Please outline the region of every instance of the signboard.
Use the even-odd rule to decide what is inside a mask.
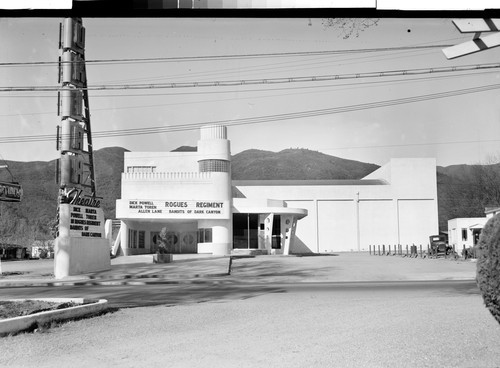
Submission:
[[[230,219],[230,208],[229,201],[205,200],[129,200],[124,201],[128,208],[128,213],[130,218],[165,218],[188,219]]]
[[[14,183],[0,182],[0,201],[13,202],[20,202],[22,198],[23,192],[22,188],[20,184]]]
[[[443,49],[443,52],[448,59],[451,59],[500,46],[500,19],[458,19],[452,21],[461,33],[475,33],[473,40]],[[483,32],[491,32],[491,34],[484,36],[480,34]]]
[[[70,236],[73,237],[96,238],[104,238],[104,214],[102,209],[93,207],[70,205]]]

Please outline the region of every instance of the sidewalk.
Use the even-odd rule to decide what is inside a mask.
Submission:
[[[109,285],[163,283],[186,283],[215,281],[260,282],[330,282],[397,281],[458,280],[475,280],[476,263],[468,260],[405,258],[398,256],[376,256],[365,253],[340,253],[330,255],[290,256],[224,257],[213,257],[209,255],[174,255],[174,262],[167,264],[154,264],[151,255],[120,257],[111,260],[111,270],[67,277],[63,279],[56,280],[53,275],[53,260],[5,261],[1,264],[3,274],[0,277],[0,287],[80,285]]]
[[[143,255],[123,257],[118,257],[111,260],[111,270],[101,271],[71,276],[56,280],[53,274],[53,259],[43,260],[3,261],[1,265],[2,273],[0,277],[0,287],[36,286],[101,285],[107,285],[161,283],[174,283],[191,282],[202,279],[228,275],[229,257],[216,257],[209,255],[196,254],[192,255],[173,255],[173,263],[157,264],[153,263],[153,255]]]
[[[231,276],[240,280],[247,279],[272,282],[357,282],[411,281],[452,280],[474,280],[476,276],[476,263],[472,261],[456,260],[440,258],[436,259],[409,258],[398,256],[378,256],[355,252],[351,253],[346,252],[332,255],[318,255],[298,257],[290,257],[268,256],[233,260]]]

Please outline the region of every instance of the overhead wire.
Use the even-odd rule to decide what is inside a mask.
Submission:
[[[446,67],[438,67],[407,69],[392,70],[369,72],[340,74],[326,75],[269,78],[240,80],[182,82],[174,83],[128,84],[130,85],[96,85],[85,88],[74,88],[76,89],[92,91],[107,90],[123,90],[146,89],[162,89],[210,87],[221,87],[251,85],[266,84],[264,85],[291,83],[312,82],[319,82],[336,80],[389,77],[404,75],[417,75],[435,73],[442,73],[457,72],[475,70],[496,69],[500,68],[500,63],[482,63],[484,64],[462,65]],[[59,86],[21,86],[17,87],[0,87],[0,92],[62,91],[66,88]]]
[[[92,134],[92,138],[104,138],[135,135],[156,134],[161,133],[181,131],[188,131],[198,129],[204,125],[217,123],[232,126],[266,123],[292,119],[304,118],[364,110],[432,100],[461,95],[481,92],[498,89],[500,88],[500,84],[494,84],[490,85],[454,90],[437,93],[413,96],[409,97],[343,106],[332,108],[312,110],[252,117],[211,122],[194,123],[171,126],[144,127],[140,128],[102,131],[97,131]],[[54,140],[54,135],[35,135],[30,136],[0,137],[0,143],[22,143],[48,141]]]
[[[230,94],[238,92],[238,94],[245,93],[258,92],[260,96],[252,96],[253,99],[290,96],[290,95],[310,93],[327,93],[333,91],[341,91],[346,89],[371,87],[379,85],[388,86],[411,82],[428,82],[440,79],[445,79],[478,75],[492,73],[497,73],[497,71],[486,70],[479,72],[465,73],[458,75],[444,75],[399,79],[387,81],[377,81],[373,80],[358,82],[341,83],[316,86],[302,86],[259,89],[234,90],[224,91],[168,93],[125,94],[111,94],[95,95],[91,97],[95,98],[126,97],[182,96],[213,94]],[[112,111],[119,110],[174,106],[188,104],[209,103],[239,100],[241,97],[235,97],[223,99],[219,98],[210,100],[175,102],[158,104],[142,105],[113,106]],[[54,110],[45,112],[22,112],[23,115],[54,115],[58,113]],[[110,111],[109,107],[103,108],[93,108],[92,111]],[[0,114],[3,117],[19,116],[21,113],[14,114]],[[274,94],[261,94],[264,92],[275,92],[278,91],[284,91],[284,93]],[[55,95],[37,96],[35,97],[45,97],[53,99]],[[329,88],[319,92],[318,88]],[[308,89],[313,89],[313,91],[303,91]],[[26,96],[13,96],[16,97],[28,97]],[[288,93],[285,92],[292,91]]]
[[[406,46],[374,48],[314,51],[271,53],[239,54],[217,55],[195,56],[164,57],[152,58],[139,58],[117,59],[94,59],[86,60],[86,64],[112,64],[135,63],[170,62],[185,61],[200,61],[213,60],[258,58],[279,57],[302,56],[333,55],[351,53],[381,52],[385,51],[425,49],[434,48],[441,48],[453,46],[449,44],[442,44],[440,45]],[[59,61],[36,61],[32,62],[1,62],[0,67],[25,66],[59,65]],[[63,63],[73,63],[71,62],[60,62]]]
[[[329,55],[328,57],[315,58],[315,61],[306,63],[302,60],[262,64],[257,66],[225,68],[218,70],[194,72],[185,73],[166,76],[156,76],[144,78],[134,78],[106,81],[106,84],[116,84],[126,82],[154,80],[157,81],[165,80],[170,80],[173,78],[191,78],[195,77],[200,78],[222,75],[226,76],[232,74],[243,75],[258,71],[271,72],[277,69],[281,72],[285,71],[302,70],[305,65],[308,69],[326,64],[330,67],[334,66]],[[350,61],[349,66],[367,62],[366,58],[371,62],[378,60],[396,59],[393,57],[387,57],[386,53],[385,55],[376,56],[372,55],[362,57],[337,59],[335,62],[338,67],[338,62]],[[404,52],[404,56],[399,57],[411,57],[415,54],[409,54],[408,52]],[[399,52],[395,53],[390,54],[395,55],[403,54],[403,52]],[[420,52],[423,50],[416,50],[416,52]]]
[[[434,80],[488,74],[499,72],[495,70],[475,71],[468,73],[463,73],[455,75],[450,74],[446,75],[431,76],[391,80],[375,81],[377,80],[359,81],[363,78],[359,78],[354,82],[316,85],[312,86],[301,85],[290,87],[285,87],[258,89],[244,89],[216,91],[205,91],[174,92],[146,93],[103,93],[91,95],[93,99],[99,98],[122,97],[144,97],[167,96],[184,96],[214,94],[224,94],[237,93],[239,94],[257,92],[283,91],[313,89],[330,88],[335,87],[336,91],[340,89],[337,87],[354,86],[361,86],[382,84],[387,85],[399,84],[407,82],[434,81]],[[0,95],[0,98],[54,98],[54,94],[44,95]],[[42,93],[51,93],[54,91],[39,91]],[[11,115],[0,115],[1,116],[14,116],[19,114],[13,114]],[[99,109],[93,109],[94,112]]]

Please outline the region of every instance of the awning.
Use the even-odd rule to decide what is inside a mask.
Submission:
[[[478,229],[483,229],[484,225],[485,224],[476,224],[469,226],[470,231],[471,230]]]

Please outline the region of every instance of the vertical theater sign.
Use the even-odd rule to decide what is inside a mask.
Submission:
[[[58,212],[59,220],[58,235],[55,246],[54,274],[56,278],[62,278],[66,276],[108,269],[110,268],[110,259],[109,246],[104,234],[104,217],[100,199],[97,195],[94,171],[93,148],[91,132],[89,103],[84,52],[85,42],[85,29],[80,18],[65,18],[60,27],[59,81],[60,85],[58,114],[61,118],[61,124],[57,130],[57,147],[60,152],[56,173],[59,190]]]

